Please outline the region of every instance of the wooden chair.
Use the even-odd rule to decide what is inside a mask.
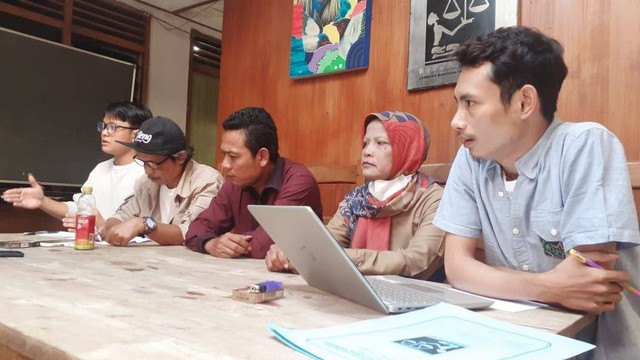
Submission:
[[[357,184],[360,170],[356,165],[340,166],[334,166],[318,165],[316,166],[309,166],[308,168],[314,176],[318,184]]]
[[[355,188],[363,183],[360,167],[355,165],[337,166],[318,165],[314,166],[307,166],[315,178],[320,187],[321,193],[321,199],[323,207],[323,222],[326,224],[332,217],[338,204],[349,190]],[[333,187],[334,189],[333,193],[329,190]],[[337,194],[335,190],[341,190]],[[337,187],[334,185],[342,185]],[[333,209],[332,212],[328,210]]]
[[[640,190],[640,162],[629,162],[628,165],[632,189],[636,190]]]
[[[632,188],[638,217],[640,220],[640,162],[629,162],[628,165],[631,186]]]
[[[440,163],[438,164],[423,164],[420,168],[420,172],[424,173],[424,174],[433,178],[436,183],[445,186],[451,167],[451,163]],[[475,258],[485,263],[484,245],[483,241],[479,240],[476,245]]]
[[[450,163],[441,163],[439,164],[423,164],[420,168],[420,172],[433,178],[435,182],[441,185],[445,185],[450,171],[451,165]]]

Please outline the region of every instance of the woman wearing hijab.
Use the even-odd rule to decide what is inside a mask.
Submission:
[[[362,172],[366,182],[346,195],[327,227],[364,275],[398,275],[426,279],[441,267],[444,248],[443,239],[444,233],[432,224],[442,193],[443,189],[417,170],[427,157],[430,140],[428,132],[419,119],[408,113],[391,111],[370,114],[365,118],[362,157]],[[282,251],[273,244],[265,259],[268,269],[272,271],[295,271]]]

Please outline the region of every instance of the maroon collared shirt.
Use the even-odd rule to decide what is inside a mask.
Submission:
[[[204,252],[204,244],[211,239],[221,236],[228,232],[252,236],[250,257],[255,258],[264,258],[273,241],[252,216],[246,206],[250,204],[275,205],[306,205],[311,207],[318,216],[322,219],[322,209],[319,188],[315,179],[308,169],[302,164],[280,157],[276,162],[268,183],[260,195],[253,187],[243,187],[235,185],[230,182],[225,182],[211,203],[191,224],[186,234],[185,245],[193,251]]]

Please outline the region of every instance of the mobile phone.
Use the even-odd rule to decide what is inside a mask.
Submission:
[[[1,250],[0,253],[0,257],[24,257],[24,253],[20,251],[14,250]]]

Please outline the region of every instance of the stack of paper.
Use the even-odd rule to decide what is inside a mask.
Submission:
[[[428,308],[400,315],[390,316],[349,324],[314,330],[291,330],[270,324],[269,329],[283,342],[298,351],[311,357],[326,359],[400,359],[429,358],[437,354],[437,360],[452,359],[566,359],[593,349],[593,345],[562,336],[493,319],[454,305],[442,303]]]

